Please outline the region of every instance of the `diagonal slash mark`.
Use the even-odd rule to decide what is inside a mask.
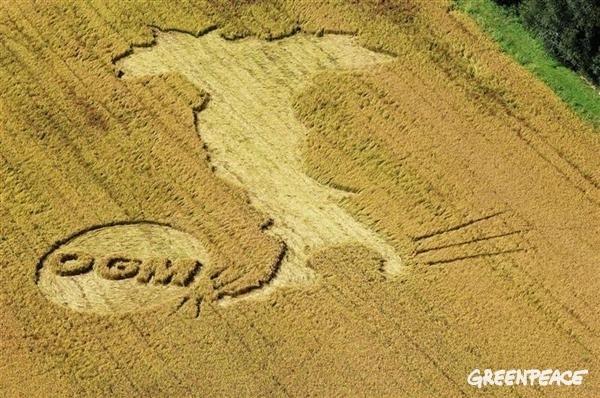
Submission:
[[[504,254],[509,254],[524,251],[526,250],[522,248],[513,249],[504,251],[500,251],[487,253],[482,253],[476,254],[457,257],[449,259],[428,261],[424,263],[428,265],[445,264],[465,260],[470,259],[488,257],[496,256]]]
[[[436,231],[413,237],[413,241],[419,241],[423,240],[439,235],[449,232],[455,231],[483,221],[487,220],[506,213],[506,209],[502,211],[499,211],[491,214],[470,220],[452,227],[445,229],[436,230]]]
[[[510,236],[522,233],[527,231],[521,230],[492,235],[476,238],[469,240],[443,245],[432,247],[417,249],[415,252],[417,255],[448,248],[466,245],[473,243],[481,242]]]

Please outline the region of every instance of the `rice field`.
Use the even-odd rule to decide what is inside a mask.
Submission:
[[[600,258],[600,136],[597,128],[582,120],[543,83],[509,57],[468,17],[447,1],[188,1],[175,7],[165,2],[4,2],[0,11],[0,278],[0,396],[172,396],[348,396],[389,397],[523,396],[592,397],[600,394],[598,266]],[[589,370],[580,386],[471,386],[466,378],[475,369],[551,369]]]

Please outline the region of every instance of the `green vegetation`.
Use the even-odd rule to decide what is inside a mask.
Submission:
[[[521,1],[509,0],[513,3],[518,4],[518,13],[525,26],[541,39],[548,50],[566,65],[590,78],[596,85],[600,85],[600,5],[592,0],[525,0]],[[501,5],[508,0],[495,0]]]
[[[502,49],[549,86],[560,97],[585,119],[590,121],[596,126],[600,126],[600,90],[592,85],[580,75],[564,66],[546,50],[542,41],[537,38],[524,27],[514,8],[507,8],[497,5],[491,0],[455,0],[458,7],[476,20],[483,29],[498,42]]]

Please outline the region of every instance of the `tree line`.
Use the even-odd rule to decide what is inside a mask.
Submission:
[[[600,85],[600,2],[596,0],[495,0],[498,4],[515,8],[526,27],[542,40],[547,49],[567,66],[581,73],[593,81],[596,85]]]

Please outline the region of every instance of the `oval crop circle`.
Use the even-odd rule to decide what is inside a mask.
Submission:
[[[181,297],[188,293],[208,259],[206,251],[197,239],[189,234],[165,225],[148,222],[133,223],[96,227],[77,234],[48,252],[40,261],[37,272],[37,286],[50,301],[77,311],[105,314],[130,312],[150,308]]]

